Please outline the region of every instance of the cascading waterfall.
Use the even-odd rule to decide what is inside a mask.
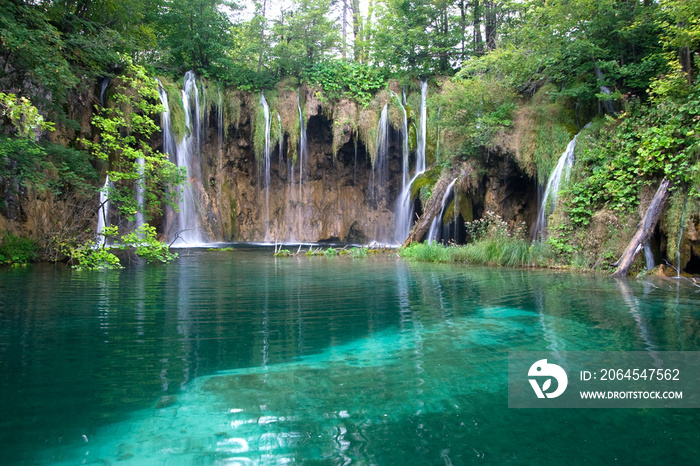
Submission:
[[[179,235],[182,242],[189,245],[202,243],[206,242],[200,230],[197,215],[197,205],[193,183],[198,178],[195,163],[199,160],[200,134],[202,127],[199,92],[194,71],[189,71],[185,74],[182,92],[182,100],[185,117],[185,134],[177,147],[177,166],[186,168],[186,175],[189,182],[184,187],[179,204],[180,211],[178,215]]]
[[[417,134],[417,143],[416,174],[423,173],[426,169],[426,150],[427,128],[427,93],[428,79],[420,81],[421,96],[420,111],[420,130]]]
[[[644,245],[643,249],[644,249],[645,260],[646,270],[651,270],[654,268],[655,264],[653,253],[650,246],[649,242],[647,241]]]
[[[100,104],[103,108],[105,104],[105,100],[104,98],[106,94],[106,91],[109,85],[110,81],[110,77],[104,77],[101,84],[101,89],[99,97]]]
[[[564,183],[568,182],[570,172],[574,162],[574,154],[577,140],[579,133],[570,141],[566,149],[560,157],[557,164],[549,177],[541,204],[539,209],[537,221],[534,232],[534,239],[544,239],[546,234],[547,218],[553,213],[556,208],[561,183],[563,178]]]
[[[386,182],[388,170],[389,134],[388,101],[384,106],[381,113],[377,129],[376,150],[370,187],[370,192],[371,198],[375,201],[381,200],[381,191]]]
[[[434,218],[430,226],[427,238],[429,244],[440,239],[440,231],[442,224],[442,220],[445,214],[446,207],[447,201],[453,192],[454,187],[458,177],[449,184],[443,196],[441,207],[440,214]]]
[[[403,101],[397,94],[392,91],[390,91],[396,100],[403,113],[403,120],[401,137],[402,139],[402,193],[409,181],[409,155],[408,132],[408,123],[407,112],[405,106],[405,93],[403,93]]]
[[[107,238],[101,234],[104,228],[110,225],[109,215],[110,207],[110,201],[109,197],[110,183],[109,175],[107,175],[103,186],[100,192],[100,204],[97,215],[96,242],[97,247],[102,246],[107,244]]]
[[[616,113],[612,99],[608,98],[603,101],[607,113],[613,115]],[[611,91],[609,87],[604,85],[600,85],[600,89],[601,93],[608,95],[606,96],[611,96]],[[604,76],[601,70],[596,65],[596,76],[599,81],[604,81]]]
[[[265,120],[265,139],[263,163],[262,167],[264,176],[263,182],[263,186],[265,198],[265,211],[264,215],[265,241],[269,240],[269,225],[270,221],[269,204],[270,171],[270,154],[271,150],[270,145],[271,119],[269,107],[263,93],[261,93],[261,98],[260,102],[263,108]]]
[[[137,171],[139,176],[136,182],[136,204],[137,202],[136,221],[135,226],[137,228],[145,224],[144,216],[145,202],[145,185],[146,181],[144,176],[145,172],[145,161],[143,157],[137,157]]]
[[[163,153],[175,155],[174,154],[177,148],[171,126],[169,105],[168,102],[168,95],[159,79],[158,81],[159,87],[159,97],[164,109],[161,115],[161,119],[163,138]]]
[[[397,201],[396,212],[396,217],[395,240],[401,245],[409,235],[413,219],[413,203],[411,197],[411,186],[415,179],[423,173],[426,169],[425,150],[425,145],[427,125],[427,89],[428,79],[420,81],[421,94],[420,109],[420,122],[417,133],[416,164],[416,168],[414,176],[408,183],[404,185]]]
[[[167,93],[161,85],[159,91],[160,99],[164,109],[161,116],[164,140],[163,147],[165,152],[175,159],[176,166],[185,168],[187,182],[184,184],[178,204],[179,210],[176,214],[176,231],[170,235],[175,239],[174,246],[185,246],[205,243],[206,241],[199,228],[197,217],[197,209],[193,184],[198,179],[198,172],[195,163],[199,161],[199,146],[200,130],[202,126],[200,108],[199,93],[194,72],[189,71],[185,74],[182,92],[182,101],[185,117],[185,134],[177,145],[172,131],[169,105]]]
[[[307,138],[305,124],[300,102],[300,93],[299,91],[297,97],[300,129],[300,133],[298,157],[299,161],[299,186],[298,209],[298,219],[299,231],[302,231],[304,209],[302,207],[302,203],[303,197],[302,193],[303,181],[303,173],[304,159],[308,157],[308,151]]]

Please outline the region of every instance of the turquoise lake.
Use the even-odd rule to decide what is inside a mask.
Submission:
[[[508,409],[507,363],[508,351],[700,351],[700,295],[697,288],[673,281],[615,280],[607,277],[542,271],[498,269],[407,262],[390,255],[363,259],[312,257],[273,258],[271,249],[240,248],[233,251],[180,250],[180,258],[171,264],[147,266],[132,264],[119,271],[79,272],[64,266],[36,265],[25,269],[0,269],[0,464],[310,464],[314,465],[375,464],[455,465],[460,464],[697,464],[700,457],[700,411],[692,409]]]

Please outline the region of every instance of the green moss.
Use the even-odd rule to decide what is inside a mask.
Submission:
[[[335,156],[344,143],[344,134],[348,131],[356,135],[358,130],[357,121],[357,106],[354,102],[347,100],[342,100],[335,105],[334,105],[332,110],[333,132],[332,150],[334,155]]]
[[[253,132],[253,143],[254,153],[259,166],[263,157],[265,143],[265,123],[264,110],[260,103],[260,97],[256,95],[255,104],[255,111],[251,112]]]
[[[457,216],[461,215],[465,222],[471,222],[473,219],[473,204],[471,198],[466,197],[463,193],[458,193],[452,201],[447,205],[443,218],[443,225],[446,225],[456,220],[455,215],[455,201],[457,201]]]
[[[515,129],[507,145],[516,152],[518,162],[525,172],[532,176],[537,176],[540,183],[546,183],[548,177],[563,152],[577,130],[574,112],[570,108],[570,102],[560,96],[553,84],[548,84],[539,89],[530,102],[516,112],[514,124]]]
[[[666,214],[665,221],[666,231],[668,239],[667,246],[667,255],[669,259],[675,259],[678,253],[678,246],[681,229],[687,230],[695,217],[700,214],[700,201],[696,198],[688,195],[680,191],[676,191],[668,200],[669,207]]]
[[[277,84],[274,95],[270,93],[271,99],[268,99],[268,103],[272,100],[273,104],[271,106],[280,116],[285,133],[287,135],[286,154],[287,158],[293,162],[297,159],[298,144],[300,132],[300,126],[297,100],[298,96],[296,86],[290,79]],[[266,99],[269,92],[267,90]]]
[[[181,90],[179,86],[165,78],[160,78],[162,85],[166,92],[168,97],[168,104],[170,112],[171,128],[174,136],[176,140],[181,140],[186,134],[185,115],[184,108],[181,96]]]
[[[424,193],[432,191],[432,189],[437,182],[439,178],[439,173],[437,169],[428,170],[416,178],[411,186],[411,198],[414,199],[422,192]],[[430,197],[429,194],[426,199]]]
[[[223,92],[223,101],[224,111],[223,117],[224,123],[224,132],[227,137],[228,133],[228,130],[230,126],[238,127],[240,123],[241,109],[242,104],[239,93],[236,89],[230,88],[226,88]]]

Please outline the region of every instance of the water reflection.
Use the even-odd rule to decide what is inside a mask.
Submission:
[[[5,463],[74,463],[89,451],[91,458],[112,462],[236,462],[247,464],[293,461],[391,463],[402,457],[409,463],[473,462],[475,458],[496,462],[538,459],[538,438],[548,435],[555,439],[551,447],[561,461],[572,463],[560,425],[596,425],[595,430],[574,429],[581,453],[604,461],[611,455],[632,463],[652,440],[659,450],[668,443],[651,433],[661,431],[690,443],[667,454],[681,462],[695,452],[698,414],[676,412],[671,425],[658,413],[557,412],[548,417],[505,409],[505,355],[512,350],[698,350],[700,310],[695,293],[678,285],[617,282],[602,278],[538,272],[410,264],[393,259],[305,258],[274,259],[266,252],[238,251],[234,253],[184,250],[176,265],[131,268],[109,273],[81,273],[56,267],[37,267],[30,271],[0,271],[0,443]],[[624,431],[630,449],[620,453],[607,439]],[[526,427],[535,424],[542,426],[537,433]]]

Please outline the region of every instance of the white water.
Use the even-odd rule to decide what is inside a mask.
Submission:
[[[96,242],[97,246],[107,246],[107,238],[101,234],[104,228],[110,225],[109,217],[110,201],[108,196],[110,187],[110,182],[109,175],[107,175],[103,186],[100,192],[100,206],[97,215]]]
[[[109,77],[105,77],[102,81],[101,85],[101,89],[99,98],[100,104],[103,108],[105,104],[104,96],[105,98],[106,91],[108,87],[110,82],[110,78]]]
[[[445,214],[446,204],[449,197],[454,188],[454,186],[458,178],[457,176],[448,186],[443,196],[442,201],[441,207],[440,214],[434,218],[430,226],[427,238],[429,244],[440,239],[440,232],[442,224],[442,220]]]
[[[562,180],[567,184],[574,161],[574,155],[578,133],[569,143],[566,149],[560,157],[557,164],[549,177],[541,204],[538,213],[537,221],[534,232],[534,239],[544,239],[546,235],[547,220],[550,215],[555,211]]]
[[[299,92],[297,97],[298,107],[300,130],[299,147],[298,155],[299,163],[299,186],[298,209],[298,231],[303,232],[304,213],[303,204],[303,195],[302,191],[303,183],[303,173],[304,159],[308,157],[308,152],[307,137],[304,118],[300,102],[300,94]]]
[[[401,137],[402,139],[402,193],[409,181],[409,156],[408,131],[408,125],[407,112],[405,106],[405,92],[403,95],[403,100],[396,94],[392,91],[390,91],[396,100],[403,113],[403,120]]]
[[[308,158],[308,153],[307,138],[305,124],[301,107],[300,102],[300,98],[298,94],[298,108],[300,129],[299,150],[298,156],[299,160],[299,199],[300,205],[302,200],[302,192],[303,172],[304,158]]]
[[[146,181],[144,176],[145,170],[145,161],[143,157],[139,157],[137,160],[137,170],[139,177],[136,181],[136,198],[137,206],[135,227],[137,228],[145,224],[144,216],[145,204],[145,187]]]
[[[649,242],[644,243],[644,249],[645,261],[646,269],[649,270],[653,269],[655,265],[655,262],[652,250],[651,249]]]
[[[376,148],[376,152],[373,164],[373,168],[370,186],[370,192],[371,198],[375,201],[379,201],[382,196],[381,191],[386,184],[387,178],[389,143],[389,130],[388,107],[388,102],[383,107],[380,117],[377,129]]]
[[[424,172],[426,168],[425,151],[425,146],[427,123],[427,88],[428,80],[420,81],[421,91],[420,116],[420,124],[417,133],[416,170],[414,175],[409,182],[404,185],[397,201],[396,214],[395,241],[401,244],[408,238],[413,221],[413,203],[411,197],[411,186],[417,177]]]
[[[270,145],[271,118],[268,104],[264,96],[264,92],[262,92],[260,102],[263,108],[265,120],[265,139],[263,163],[263,175],[264,173],[263,187],[265,199],[264,225],[265,233],[265,241],[269,241],[269,226],[270,222],[269,201],[270,171],[270,154],[271,150]]]
[[[420,115],[420,130],[417,134],[417,146],[416,173],[423,173],[426,168],[426,148],[427,126],[427,93],[428,79],[420,81],[421,94]]]
[[[170,234],[174,246],[190,246],[207,243],[206,239],[200,230],[197,217],[197,205],[193,183],[198,181],[198,171],[195,164],[199,161],[199,142],[201,125],[199,93],[194,72],[189,71],[185,74],[182,92],[182,100],[185,117],[185,133],[180,142],[176,144],[172,131],[170,113],[167,94],[161,85],[159,92],[160,97],[164,110],[162,116],[162,121],[164,140],[163,148],[165,153],[169,154],[178,167],[185,167],[187,180],[184,184],[178,204],[179,211],[175,215],[176,223]]]

